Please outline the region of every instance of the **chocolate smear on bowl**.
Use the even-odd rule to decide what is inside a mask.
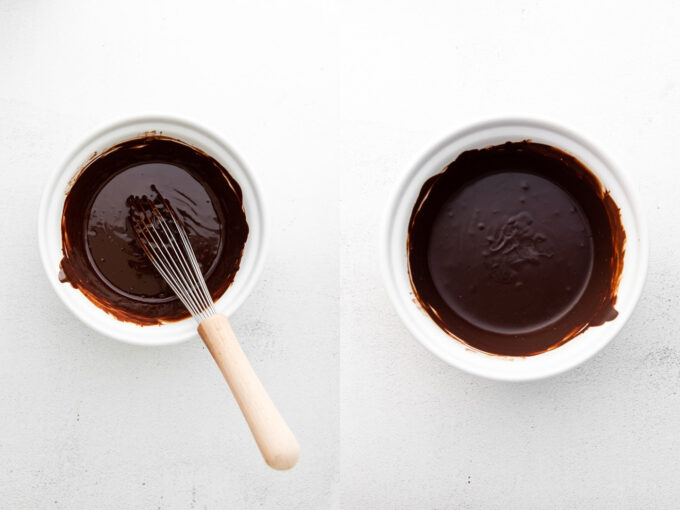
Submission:
[[[150,325],[180,320],[189,317],[189,313],[147,258],[138,243],[128,217],[130,196],[148,196],[155,200],[161,195],[171,204],[181,220],[193,248],[212,297],[216,301],[231,284],[239,268],[249,229],[244,210],[241,188],[225,167],[206,153],[179,140],[165,136],[150,134],[119,143],[88,161],[68,190],[64,205],[61,226],[63,258],[61,262],[60,280],[80,290],[92,303],[120,320],[142,325]]]
[[[523,140],[464,152],[440,173],[428,179],[423,185],[413,208],[408,226],[407,257],[412,288],[418,302],[439,327],[457,340],[486,353],[511,356],[530,356],[558,347],[590,327],[601,325],[617,317],[616,304],[617,290],[623,266],[625,235],[618,206],[593,173],[579,160],[555,147]]]

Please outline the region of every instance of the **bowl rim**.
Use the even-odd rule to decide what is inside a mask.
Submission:
[[[248,188],[254,198],[253,205],[258,211],[258,245],[252,257],[253,261],[251,268],[242,282],[239,293],[229,304],[230,314],[235,312],[243,303],[258,281],[265,263],[268,246],[268,230],[269,220],[261,185],[258,178],[235,149],[216,132],[211,130],[194,120],[170,114],[151,112],[121,117],[116,120],[101,123],[86,136],[78,140],[54,168],[50,172],[45,182],[41,196],[37,222],[39,250],[43,268],[49,282],[62,303],[82,322],[95,331],[109,338],[128,344],[142,346],[158,346],[179,344],[197,336],[197,328],[188,328],[183,332],[177,332],[173,335],[154,342],[144,340],[144,331],[163,328],[166,324],[140,326],[122,321],[118,322],[139,327],[141,334],[133,337],[107,327],[93,316],[94,308],[100,309],[88,300],[89,306],[82,308],[74,306],[62,293],[61,286],[65,285],[57,277],[51,262],[46,239],[49,226],[48,208],[54,195],[63,191],[56,187],[65,172],[70,172],[69,179],[77,176],[79,170],[85,166],[87,159],[80,162],[80,166],[74,166],[73,162],[84,149],[113,132],[138,125],[158,123],[175,126],[197,134],[220,146],[236,163],[248,180]],[[184,319],[166,323],[170,325],[194,321],[190,316]],[[225,295],[230,291],[231,286],[225,291]],[[243,183],[239,181],[239,185],[243,187]]]
[[[413,337],[435,356],[448,364],[471,374],[497,381],[516,382],[540,380],[566,372],[593,357],[616,337],[630,317],[639,300],[646,279],[648,268],[649,246],[646,216],[638,195],[627,172],[614,162],[607,153],[572,129],[546,119],[534,116],[513,115],[509,116],[483,118],[454,131],[431,146],[406,169],[398,179],[388,198],[381,222],[379,241],[380,269],[388,296],[398,315]],[[568,359],[556,368],[539,370],[533,367],[531,372],[524,373],[519,369],[509,373],[498,374],[490,370],[468,365],[437,346],[439,339],[429,337],[428,332],[421,329],[411,317],[406,301],[410,301],[413,296],[403,296],[396,284],[398,270],[393,263],[393,234],[395,227],[395,214],[400,208],[404,193],[420,169],[439,153],[458,140],[484,130],[520,125],[532,129],[546,130],[570,139],[599,159],[611,172],[627,198],[637,234],[638,260],[633,287],[627,295],[631,305],[624,315],[614,322],[604,341],[577,356]],[[527,357],[509,357],[482,353],[489,357],[512,359],[535,359],[543,354]],[[478,354],[482,352],[466,346],[466,350]],[[457,340],[448,337],[453,343]]]

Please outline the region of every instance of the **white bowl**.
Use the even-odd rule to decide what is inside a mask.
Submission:
[[[233,282],[216,304],[217,311],[229,316],[240,306],[252,289],[263,267],[265,251],[266,225],[261,193],[253,175],[236,153],[218,136],[199,126],[184,120],[162,116],[133,117],[101,129],[81,143],[77,147],[56,170],[47,184],[42,197],[38,221],[38,237],[42,261],[49,281],[66,306],[81,320],[95,330],[114,339],[134,344],[147,345],[158,345],[178,343],[196,335],[196,323],[190,318],[154,326],[142,326],[118,320],[95,305],[68,283],[61,283],[58,278],[62,256],[61,223],[64,201],[72,179],[94,153],[99,153],[120,142],[152,132],[179,139],[206,152],[223,165],[238,182],[243,192],[243,203],[249,230],[240,266]]]
[[[479,123],[461,130],[439,143],[425,154],[402,178],[390,199],[383,225],[381,244],[382,270],[388,293],[399,315],[413,335],[429,350],[444,361],[470,373],[493,379],[509,381],[533,380],[557,374],[574,367],[592,356],[605,346],[620,330],[631,314],[639,298],[646,274],[648,254],[648,244],[646,227],[635,191],[622,171],[590,143],[571,131],[543,121],[520,119],[501,119]],[[620,208],[622,224],[626,233],[624,264],[615,308],[619,313],[615,319],[600,326],[589,328],[581,334],[557,348],[534,356],[516,357],[487,354],[469,347],[444,332],[420,306],[414,296],[409,277],[407,261],[407,228],[412,209],[422,185],[430,177],[439,173],[464,151],[525,139],[554,146],[574,156],[588,167],[598,178]]]

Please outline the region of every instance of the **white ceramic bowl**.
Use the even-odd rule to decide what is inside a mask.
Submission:
[[[634,190],[623,173],[597,148],[571,131],[543,121],[520,119],[501,119],[480,123],[459,131],[433,147],[402,178],[391,197],[383,225],[381,244],[383,274],[388,292],[399,315],[413,335],[428,349],[437,356],[452,365],[471,373],[497,380],[516,381],[537,379],[557,374],[578,365],[602,349],[620,330],[631,314],[639,298],[646,274],[648,254],[647,228]],[[456,340],[440,329],[414,298],[407,267],[407,228],[413,205],[423,184],[429,177],[439,173],[464,151],[503,143],[507,141],[521,141],[526,139],[555,146],[576,157],[596,175],[620,208],[622,223],[626,233],[624,265],[619,287],[616,308],[619,313],[617,318],[600,326],[588,328],[585,332],[555,349],[534,356],[520,357],[489,355],[471,348]]]
[[[100,333],[124,342],[143,345],[159,345],[177,343],[196,335],[196,325],[192,318],[154,326],[139,326],[132,323],[120,321],[93,304],[79,291],[67,283],[61,283],[58,278],[60,262],[62,258],[61,221],[64,203],[70,180],[76,175],[93,153],[98,153],[122,141],[152,132],[179,139],[202,150],[213,157],[225,167],[241,186],[245,213],[250,230],[239,269],[232,284],[216,303],[216,309],[227,316],[231,315],[242,303],[252,289],[262,269],[265,254],[266,226],[262,195],[253,175],[236,153],[218,136],[195,124],[184,120],[162,116],[149,116],[128,119],[100,129],[81,143],[76,148],[56,170],[45,187],[39,212],[38,227],[38,237],[42,261],[49,281],[66,306],[82,321]]]

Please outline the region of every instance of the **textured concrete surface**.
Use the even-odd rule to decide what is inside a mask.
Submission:
[[[678,342],[680,175],[676,152],[680,102],[679,7],[672,1],[632,2],[258,2],[122,2],[110,3],[0,1],[0,162],[4,198],[0,199],[0,285],[0,509],[348,508],[386,509],[677,508],[680,445],[680,348]],[[512,385],[478,379],[446,366],[422,348],[402,326],[383,290],[377,258],[379,221],[394,182],[426,149],[453,130],[486,116],[538,115],[568,125],[598,143],[636,180],[648,213],[651,244],[649,278],[639,306],[623,333],[595,358],[572,372],[542,382]],[[254,365],[300,439],[304,453],[295,471],[275,474],[263,465],[222,379],[198,341],[156,350],[132,347],[101,338],[74,319],[58,300],[45,279],[36,248],[37,206],[45,178],[74,145],[101,123],[146,111],[188,116],[223,134],[261,178],[272,218],[270,250],[262,280],[232,320]]]
[[[680,108],[680,62],[676,32],[680,11],[672,2],[653,2],[642,9],[633,2],[582,2],[554,3],[526,1],[437,4],[403,5],[389,9],[364,7],[361,15],[343,34],[342,143],[346,174],[341,191],[342,268],[341,291],[341,500],[343,508],[598,509],[677,508],[680,491],[677,481],[680,465],[680,362],[678,302],[680,295],[678,218],[680,214],[677,112]],[[648,214],[651,244],[649,277],[639,306],[622,333],[595,358],[572,372],[542,382],[512,385],[486,381],[457,371],[440,362],[411,337],[394,312],[383,287],[376,257],[380,218],[393,183],[427,148],[458,127],[489,115],[537,115],[568,125],[600,144],[636,181]]]
[[[328,508],[336,498],[338,469],[338,324],[338,175],[322,162],[331,159],[336,148],[336,79],[321,61],[307,63],[309,40],[322,40],[313,51],[326,54],[326,9],[313,2],[266,7],[270,15],[261,16],[265,3],[224,7],[176,2],[92,4],[88,2],[0,2],[0,165],[4,198],[0,199],[0,235],[3,251],[0,278],[0,509],[109,509]],[[44,181],[76,143],[101,124],[124,116],[151,111],[190,117],[225,136],[261,180],[271,220],[269,251],[262,279],[231,321],[254,367],[303,446],[299,465],[289,473],[273,472],[264,464],[224,380],[198,339],[179,346],[151,349],[124,345],[95,334],[70,315],[47,283],[36,246],[37,209]],[[291,32],[279,19],[312,15],[318,22]],[[321,196],[309,196],[309,186],[324,186]]]

